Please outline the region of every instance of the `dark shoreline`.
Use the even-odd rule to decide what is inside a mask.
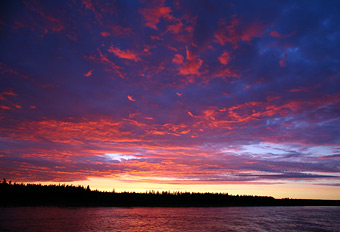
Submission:
[[[145,193],[125,192],[121,193],[109,192],[93,191],[88,187],[79,186],[59,185],[13,184],[4,182],[0,184],[0,207],[41,206],[74,207],[241,207],[280,206],[340,206],[340,200],[322,200],[300,199],[278,199],[268,196],[248,196],[230,195],[226,193],[200,193],[178,192],[160,192],[150,191]]]

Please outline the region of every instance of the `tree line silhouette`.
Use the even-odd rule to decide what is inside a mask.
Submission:
[[[287,198],[283,199],[278,199],[268,196],[236,195],[231,195],[227,193],[205,193],[191,192],[149,191],[144,193],[128,192],[122,192],[118,193],[114,191],[110,192],[91,190],[90,187],[67,185],[63,184],[55,185],[29,184],[16,183],[8,182],[4,179],[0,186],[0,196],[1,194],[0,206],[114,206],[119,207],[148,206],[155,207],[159,206],[166,207],[214,207],[237,206],[303,206],[310,205],[314,206],[321,205],[333,205],[340,206],[340,200],[314,200],[292,199]]]

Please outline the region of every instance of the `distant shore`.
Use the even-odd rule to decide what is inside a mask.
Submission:
[[[24,206],[60,206],[99,207],[134,207],[138,206],[145,207],[217,207],[240,206],[340,206],[340,200],[321,200],[299,199],[278,199],[268,196],[236,195],[230,195],[226,193],[201,193],[179,192],[164,192],[149,191],[144,193],[126,192],[117,193],[115,192],[103,192],[95,190],[90,190],[89,186],[85,187],[81,186],[63,185],[20,184],[13,183],[4,181],[0,185],[0,192],[1,198],[0,203],[0,207]]]

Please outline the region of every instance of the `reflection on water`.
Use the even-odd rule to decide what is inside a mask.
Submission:
[[[340,207],[240,207],[218,208],[79,208],[37,207],[16,207],[14,208],[0,208],[0,231],[340,231]]]

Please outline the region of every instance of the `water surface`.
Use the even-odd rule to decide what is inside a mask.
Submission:
[[[61,208],[55,207],[14,207],[12,208],[0,208],[0,231],[113,231],[340,231],[340,207],[236,207],[214,208],[150,208],[146,207],[134,208],[84,208],[80,207],[76,208],[68,207]]]

